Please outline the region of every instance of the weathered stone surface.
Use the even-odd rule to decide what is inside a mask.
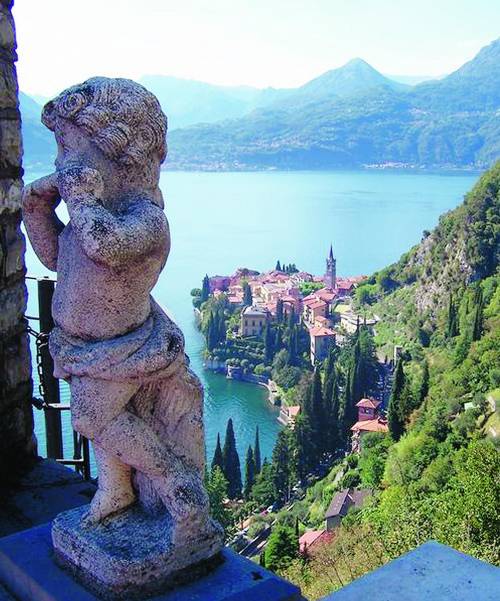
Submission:
[[[166,514],[156,515],[137,504],[128,510],[92,528],[81,527],[85,508],[79,508],[60,515],[53,521],[52,536],[56,554],[56,560],[62,567],[66,567],[81,582],[96,594],[106,599],[120,600],[141,599],[203,575],[222,561],[217,555],[220,550],[219,528],[215,525],[211,533],[206,534],[202,545],[185,544],[174,551],[174,525],[171,517]],[[207,562],[207,549],[211,560]],[[99,565],[99,571],[94,570]]]
[[[37,461],[29,471],[19,479],[15,490],[4,490],[0,492],[3,498],[0,508],[0,537],[5,536],[49,522],[59,513],[77,507],[88,504],[95,492],[96,488],[94,484],[83,480],[81,476],[71,469],[52,460],[45,459]]]
[[[20,230],[21,166],[22,147],[17,95],[18,90],[15,66],[15,33],[14,24],[10,10],[13,3],[5,0],[0,3],[0,308],[0,480],[3,484],[15,482],[22,472],[34,460],[36,445],[33,435],[33,420],[31,408],[32,389],[30,356],[24,317],[27,293],[24,281],[24,238]]]
[[[500,586],[500,568],[478,560],[434,541],[430,541],[392,561],[386,565],[356,580],[347,586],[324,598],[323,601],[358,601],[364,599],[378,601],[498,601]]]
[[[94,78],[63,92],[43,108],[42,122],[55,133],[58,144],[57,171],[30,184],[23,192],[23,213],[27,232],[38,256],[48,269],[57,270],[57,284],[53,301],[54,328],[49,341],[57,375],[70,383],[73,428],[91,440],[99,470],[99,488],[85,515],[73,513],[56,519],[53,534],[57,558],[83,577],[88,584],[108,578],[108,595],[136,590],[167,582],[183,566],[210,560],[222,547],[222,531],[209,518],[208,498],[204,489],[203,393],[199,379],[189,370],[182,333],[150,296],[170,251],[170,235],[159,184],[160,166],[166,155],[166,119],[156,98],[137,83],[122,79]],[[123,532],[134,538],[135,545],[146,531],[166,534],[148,540],[147,563],[155,568],[146,570],[144,566],[121,571]],[[62,199],[67,205],[70,221],[64,227],[54,210]],[[92,547],[92,561],[87,554]]]
[[[72,579],[68,572],[58,567],[52,559],[52,547],[50,539],[50,525],[47,524],[0,540],[0,581],[15,594],[19,601],[96,601],[96,596]],[[150,601],[303,601],[298,588],[259,566],[227,549],[223,549],[222,554],[225,561],[207,575],[196,580],[193,578],[186,584],[153,597]]]

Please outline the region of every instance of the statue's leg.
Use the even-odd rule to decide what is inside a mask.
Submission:
[[[150,477],[154,483],[162,500],[177,519],[193,519],[193,514],[207,515],[208,500],[198,471],[186,458],[180,457],[161,441],[152,428],[136,415],[130,412],[126,407],[139,389],[140,385],[73,377],[71,381],[73,427],[92,441],[105,461],[108,481],[114,485],[123,486],[124,480],[121,465],[130,466]],[[103,487],[101,497],[96,500],[97,507],[111,504],[110,492]],[[100,509],[96,514],[96,522],[105,517]],[[128,493],[122,488],[124,499]],[[130,473],[127,481],[130,486]]]
[[[136,499],[136,495],[132,487],[131,468],[97,445],[93,444],[95,458],[98,466],[98,489],[91,502],[88,514],[84,517],[84,523],[88,525],[99,522],[109,515],[127,507],[133,503]]]
[[[71,395],[72,422],[75,429],[92,441],[96,462],[98,466],[98,489],[90,505],[89,511],[84,521],[88,525],[99,522],[107,516],[128,506],[135,501],[136,496],[132,487],[131,467],[96,442],[97,435],[106,424],[117,412],[121,412],[125,406],[136,392],[137,387],[88,378],[72,377],[70,381]]]

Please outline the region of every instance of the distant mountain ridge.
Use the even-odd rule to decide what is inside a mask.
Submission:
[[[485,168],[500,156],[500,39],[481,50],[475,58],[447,77],[410,86],[383,75],[362,59],[353,59],[342,67],[328,71],[297,88],[272,88],[260,89],[247,86],[220,86],[172,77],[149,75],[139,81],[157,95],[169,119],[169,155],[166,167],[177,169],[228,170],[357,168],[365,166],[397,166],[443,168]],[[39,122],[41,107],[32,98],[20,93],[26,167],[50,163],[56,151],[52,136]]]
[[[229,169],[314,169],[376,167],[408,167],[482,169],[491,165],[500,155],[500,38],[482,49],[475,58],[445,78],[411,87],[400,86],[377,72],[363,61],[354,61],[315,80],[279,99],[241,118],[208,126],[200,125],[171,132],[169,166],[173,168],[218,170]],[[350,93],[341,94],[343,84],[349,80],[353,70],[358,73],[358,81],[354,77]],[[309,85],[313,93],[304,95]]]

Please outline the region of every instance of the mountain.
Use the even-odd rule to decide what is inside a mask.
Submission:
[[[24,151],[23,158],[23,164],[25,169],[36,169],[41,167],[45,168],[54,161],[56,153],[56,146],[53,135],[40,121],[42,107],[31,97],[20,91],[19,94],[19,104],[22,120],[22,125],[23,147]]]
[[[207,83],[168,76],[148,75],[141,78],[139,82],[156,95],[168,117],[170,130],[202,122],[211,123],[224,119],[241,117],[257,106],[256,101],[263,90],[244,86],[239,87],[219,86]]]
[[[169,167],[185,169],[322,169],[344,167],[357,168],[365,166],[406,166],[435,168],[483,168],[492,164],[500,155],[500,38],[480,51],[476,57],[455,72],[438,81],[426,82],[409,88],[393,82],[358,59],[339,69],[329,72],[241,118],[208,125],[199,125],[172,132],[170,138]]]

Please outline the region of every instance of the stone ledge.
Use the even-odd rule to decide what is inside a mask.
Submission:
[[[429,541],[416,549],[392,561],[386,565],[358,579],[331,595],[326,597],[321,601],[359,601],[363,599],[376,601],[498,601],[500,588],[500,569],[434,541]]]
[[[11,536],[0,539],[0,583],[21,601],[96,601],[97,597],[73,580],[67,572],[58,567],[54,562],[49,523]],[[152,597],[148,601],[304,601],[298,588],[239,555],[226,548],[223,552],[224,562],[207,576],[163,594]]]

